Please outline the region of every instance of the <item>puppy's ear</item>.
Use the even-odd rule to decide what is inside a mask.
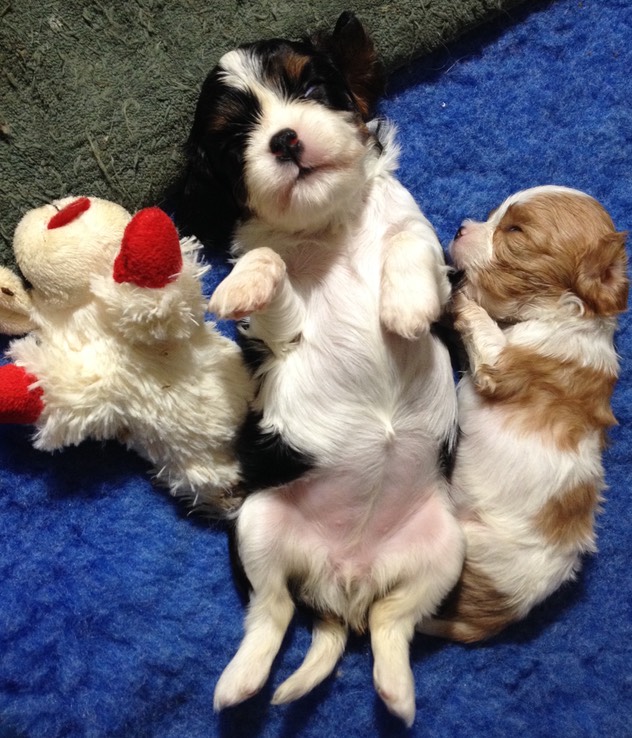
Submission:
[[[344,76],[362,117],[366,121],[372,117],[375,105],[384,91],[385,79],[384,68],[371,39],[361,23],[353,12],[345,11],[340,16],[332,33],[316,35],[311,41],[316,48],[329,54]]]
[[[613,232],[601,238],[597,248],[592,248],[580,258],[575,286],[576,293],[595,314],[602,316],[611,316],[626,311],[629,283],[627,272],[627,261],[625,247],[626,233]]]
[[[218,144],[213,142],[209,134],[209,126],[218,97],[219,71],[217,66],[206,78],[198,100],[192,127],[184,148],[185,165],[179,177],[169,186],[161,199],[161,206],[172,216],[181,236],[195,235],[207,248],[221,252],[228,250],[233,229],[244,204],[235,189],[235,182],[240,183],[242,178],[236,177],[230,178],[227,167],[221,167],[216,160]]]

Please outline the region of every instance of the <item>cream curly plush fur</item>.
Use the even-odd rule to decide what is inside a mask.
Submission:
[[[240,473],[232,448],[235,432],[244,417],[253,390],[238,347],[204,320],[205,304],[199,280],[206,268],[197,259],[198,243],[193,239],[179,240],[174,227],[163,212],[152,208],[132,216],[119,205],[94,198],[67,198],[28,212],[15,230],[14,251],[19,268],[31,286],[26,291],[15,274],[5,269],[0,272],[0,326],[6,333],[29,333],[11,343],[8,352],[15,365],[2,366],[0,370],[23,371],[22,391],[4,381],[0,395],[0,420],[35,422],[34,447],[50,451],[88,439],[116,439],[154,463],[156,479],[173,493],[220,512],[236,505]],[[17,405],[30,405],[31,413],[2,415]],[[180,267],[177,273],[168,273],[174,263]]]

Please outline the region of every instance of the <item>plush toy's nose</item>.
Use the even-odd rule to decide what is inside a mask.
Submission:
[[[90,207],[91,203],[88,197],[81,197],[75,200],[74,200],[60,210],[52,217],[48,223],[48,229],[54,229],[64,226],[77,218]]]
[[[126,227],[120,251],[114,262],[113,279],[119,283],[131,283],[141,287],[154,288],[162,288],[177,277],[182,268],[182,257],[178,233],[170,217],[156,206],[142,210],[135,214]]]

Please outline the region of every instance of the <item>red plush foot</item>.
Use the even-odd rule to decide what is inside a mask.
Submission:
[[[141,287],[161,288],[177,277],[182,268],[182,257],[177,231],[171,219],[159,208],[152,207],[141,210],[135,215],[126,227],[120,251],[115,260],[113,275],[114,280],[119,283],[128,282]]]
[[[42,399],[43,391],[39,387],[29,390],[29,386],[38,379],[34,376],[28,373],[21,367],[12,364],[0,365],[0,423],[31,424],[36,422],[44,408],[44,404]]]

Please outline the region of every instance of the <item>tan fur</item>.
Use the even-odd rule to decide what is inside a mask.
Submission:
[[[496,365],[481,367],[475,379],[479,392],[491,403],[503,403],[507,425],[519,426],[527,432],[545,434],[561,449],[570,450],[575,449],[582,438],[591,430],[603,431],[616,423],[609,401],[617,377],[588,367],[582,367],[577,363],[540,355],[524,347],[508,346],[503,351]],[[480,373],[486,380],[481,382]]]
[[[625,234],[616,232],[610,216],[599,203],[591,199],[561,194],[553,198],[537,197],[527,202],[510,205],[493,234],[494,268],[467,274],[484,298],[483,304],[492,312],[499,310],[503,317],[509,317],[514,310],[507,311],[506,306],[530,304],[551,304],[568,292],[576,294],[583,300],[587,315],[614,315],[626,309],[628,285],[626,274]]]
[[[581,484],[550,500],[540,511],[533,520],[539,531],[555,546],[573,546],[578,541],[584,541],[588,547],[592,547],[594,539],[594,519],[601,497],[600,491],[594,484]]]
[[[308,57],[297,53],[289,53],[283,57],[283,66],[284,70],[290,79],[297,81],[300,80],[306,65],[308,61]]]
[[[492,637],[502,631],[508,624],[519,617],[519,613],[507,596],[498,590],[492,579],[470,562],[466,561],[459,582],[443,605],[438,615],[438,619],[432,622],[432,634],[438,636],[466,643],[472,643]],[[430,628],[425,631],[430,633]]]

